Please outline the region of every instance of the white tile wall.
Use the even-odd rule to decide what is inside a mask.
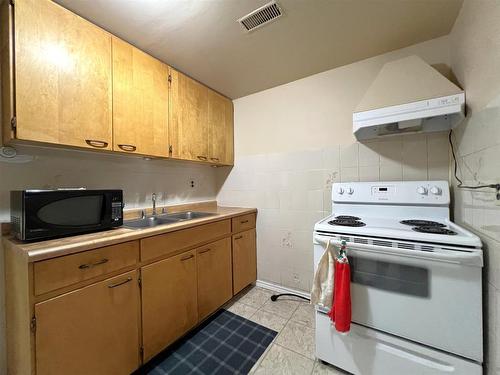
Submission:
[[[448,179],[448,146],[445,133],[411,137],[396,137],[364,144],[332,145],[325,149],[283,153],[277,153],[242,156],[236,158],[234,168],[229,171],[225,169],[219,171],[220,190],[217,199],[223,205],[257,207],[259,211],[257,225],[258,247],[258,278],[292,288],[309,291],[313,274],[312,234],[314,223],[331,213],[331,183],[342,181],[359,181],[402,180],[404,175],[406,180],[427,179],[432,175],[439,179]],[[428,162],[433,162],[433,174],[429,172]],[[435,147],[445,148],[436,151]]]
[[[208,166],[161,160],[152,160],[148,161],[130,156],[103,155],[94,153],[62,150],[49,150],[34,148],[25,148],[20,151],[36,156],[33,161],[25,164],[17,164],[7,163],[4,159],[0,159],[0,221],[10,221],[9,190],[33,188],[79,187],[96,188],[114,188],[123,189],[126,208],[139,208],[151,206],[151,192],[156,192],[158,205],[207,200],[214,200],[216,196],[216,172]],[[190,186],[190,181],[194,181],[194,187]]]
[[[498,2],[486,0],[465,0],[461,11],[450,35],[451,45],[451,67],[461,85],[466,90],[467,110],[467,118],[454,132],[454,136],[458,160],[459,174],[465,185],[500,183],[500,72],[498,68],[500,61],[500,35],[498,27],[500,23],[500,7]],[[455,186],[454,193],[455,221],[468,227],[480,236],[484,244],[485,266],[484,301],[486,310],[485,335],[485,365],[487,374],[500,374],[500,207],[497,203],[494,189],[473,190],[459,189]]]

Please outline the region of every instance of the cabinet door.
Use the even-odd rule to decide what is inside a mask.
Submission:
[[[233,165],[233,105],[232,101],[209,89],[208,102],[209,139],[208,143],[209,151],[209,161],[219,164],[229,165]]]
[[[232,239],[233,243],[233,248],[232,252],[233,260],[233,289],[234,295],[250,284],[256,281],[257,272],[256,253],[256,232],[254,228],[234,235]]]
[[[231,238],[225,238],[202,247],[197,250],[197,265],[198,287],[198,317],[200,321],[215,311],[232,297],[232,273],[231,250]]]
[[[15,54],[16,114],[17,120],[16,139],[92,148],[111,149],[112,132],[111,113],[111,38],[109,34],[71,12],[48,0],[15,0]]]
[[[171,157],[188,160],[208,161],[208,88],[177,71],[170,69],[171,83],[170,117],[169,122],[170,137],[172,148]]]
[[[113,150],[118,151],[136,153],[155,156],[168,156],[168,98],[169,94],[168,79],[168,66],[118,38],[113,37],[112,41],[113,61]]]
[[[40,303],[35,305],[36,327],[36,375],[50,375],[67,374],[78,375],[99,374],[106,375],[115,374],[120,375],[130,373],[139,367],[139,288],[136,270],[126,273]]]
[[[142,312],[143,334],[144,360],[148,360],[180,337],[191,328],[197,324],[197,292],[196,269],[196,259],[194,250],[172,257],[141,268],[142,290]]]

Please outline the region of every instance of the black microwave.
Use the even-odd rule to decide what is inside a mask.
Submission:
[[[10,199],[12,232],[17,239],[24,241],[41,240],[99,231],[121,226],[123,222],[123,190],[117,190],[60,189],[62,190],[33,190],[11,191]]]

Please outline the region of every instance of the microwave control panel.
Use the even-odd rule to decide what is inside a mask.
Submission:
[[[122,219],[123,213],[123,206],[121,201],[113,201],[112,204],[112,220],[114,221],[118,221]]]

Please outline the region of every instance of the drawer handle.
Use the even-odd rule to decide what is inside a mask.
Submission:
[[[249,222],[249,220],[244,220],[239,222],[242,224],[244,224]]]
[[[243,235],[241,235],[236,237],[233,239],[238,240],[243,238]]]
[[[105,148],[108,146],[108,142],[96,140],[86,139],[86,143],[91,146],[97,148]]]
[[[212,157],[211,160],[214,161],[218,162],[220,159],[215,157]]]
[[[118,147],[123,150],[125,151],[132,152],[136,151],[137,147],[133,145],[125,144],[118,144]]]
[[[206,161],[207,159],[207,157],[205,156],[199,155],[196,157],[200,160],[202,160]]]
[[[210,248],[206,249],[198,252],[200,253],[198,254],[203,254],[208,252],[212,249]]]
[[[107,263],[109,260],[105,258],[101,260],[94,263],[83,264],[79,266],[79,269],[87,269],[91,268],[95,266],[101,265]]]
[[[116,283],[108,285],[108,288],[115,288],[119,286],[123,285],[131,281],[132,281],[132,277],[128,277],[126,280]]]
[[[181,261],[185,261],[190,259],[194,257],[194,255],[192,254],[189,255],[182,258],[181,257]]]

